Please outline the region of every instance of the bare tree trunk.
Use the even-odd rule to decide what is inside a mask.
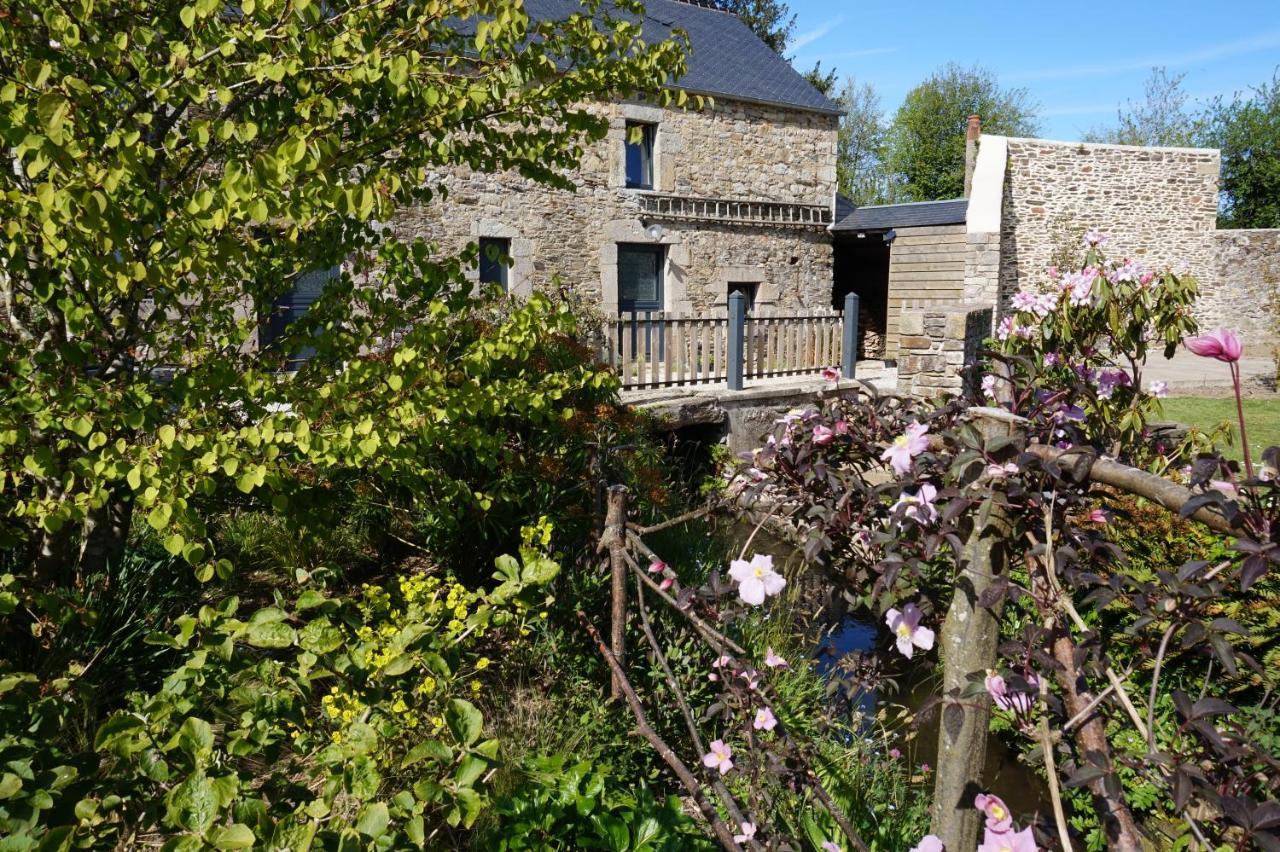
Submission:
[[[84,523],[78,568],[81,576],[102,571],[109,566],[117,566],[123,557],[131,524],[134,504],[132,500],[117,493],[112,493],[102,507],[91,511]]]
[[[31,555],[32,576],[35,583],[46,589],[62,585],[72,573],[76,559],[75,545],[77,529],[69,524],[65,524],[55,531],[40,531]],[[61,489],[54,484],[46,488],[46,499],[62,499]]]
[[[943,704],[938,741],[938,754],[930,832],[940,838],[947,849],[964,850],[976,848],[981,815],[973,806],[974,793],[980,792],[987,751],[988,728],[992,710],[989,698],[985,695],[962,702],[957,697],[966,688],[970,673],[987,671],[996,666],[999,635],[999,615],[979,605],[981,594],[1007,569],[1010,522],[998,494],[984,502],[964,547],[952,602],[941,630],[940,651],[943,663]],[[1007,413],[981,409],[974,411],[977,426],[986,441],[1007,435],[1015,428],[1018,420]]]
[[[625,630],[627,618],[627,576],[628,570],[625,559],[628,491],[625,486],[615,485],[608,489],[606,522],[600,545],[608,550],[611,573],[611,634],[610,651],[620,667],[625,667]],[[611,697],[616,700],[623,696],[622,684],[616,673],[612,679]]]

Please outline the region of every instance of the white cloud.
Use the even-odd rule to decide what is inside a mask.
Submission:
[[[1224,59],[1269,49],[1280,47],[1280,30],[1245,39],[1224,43],[1185,53],[1141,60],[1103,65],[1071,66],[1038,69],[1002,74],[1003,80],[1018,81],[1065,79],[1108,75],[1163,66],[1174,68]]]
[[[846,16],[840,15],[814,29],[801,34],[795,38],[788,47],[793,50],[798,50],[821,39],[827,35],[834,29],[844,22]]]

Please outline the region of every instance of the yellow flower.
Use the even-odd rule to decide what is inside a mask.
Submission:
[[[476,666],[477,670],[485,670],[490,664],[490,660],[486,657],[482,657],[476,662]]]
[[[478,680],[471,680],[470,685],[471,691],[474,693],[479,693],[482,688],[482,683]]]

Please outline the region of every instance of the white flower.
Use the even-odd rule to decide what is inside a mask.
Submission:
[[[767,597],[778,594],[786,584],[785,579],[774,570],[771,556],[763,554],[755,554],[750,561],[735,560],[730,563],[729,576],[739,584],[739,595],[744,602],[753,606],[761,605]]]

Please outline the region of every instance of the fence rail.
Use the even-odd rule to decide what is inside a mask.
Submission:
[[[743,380],[815,374],[828,367],[840,366],[843,377],[854,378],[858,315],[856,294],[846,299],[844,312],[812,308],[793,312],[765,310],[746,315],[745,296],[731,294],[727,311],[696,316],[665,312],[639,312],[623,314],[606,326],[607,361],[620,376],[625,390],[723,383],[733,390],[742,390]]]

